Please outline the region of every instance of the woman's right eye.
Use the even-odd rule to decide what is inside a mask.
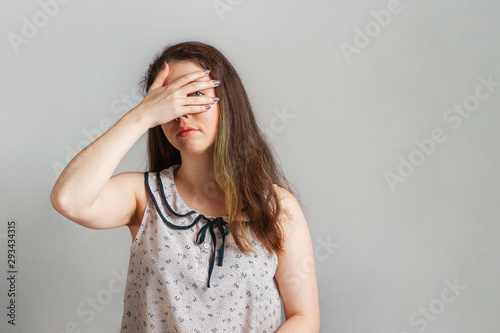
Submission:
[[[195,92],[190,95],[197,94],[199,94],[197,93],[201,94],[201,95],[197,95],[199,98],[202,94],[203,96],[204,94],[199,91]]]

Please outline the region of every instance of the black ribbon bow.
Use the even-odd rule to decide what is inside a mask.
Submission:
[[[217,238],[214,231],[214,225],[218,228],[220,233],[222,237],[222,245],[219,251],[218,266],[222,266],[223,262],[224,249],[225,245],[225,236],[228,235],[229,231],[226,221],[219,217],[211,219],[201,214],[197,218],[197,219],[201,217],[207,221],[207,222],[200,230],[197,235],[196,240],[196,244],[202,244],[205,239],[206,231],[209,229],[212,240],[213,246],[213,250],[211,258],[210,257],[209,275],[207,283],[207,287],[210,288],[210,280],[214,264],[215,258]]]

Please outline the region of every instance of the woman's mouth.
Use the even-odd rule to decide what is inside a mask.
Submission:
[[[183,137],[189,136],[195,133],[196,132],[198,131],[196,130],[193,129],[189,130],[183,131],[178,134],[178,136]]]

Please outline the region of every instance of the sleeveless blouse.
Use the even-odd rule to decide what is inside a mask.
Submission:
[[[174,170],[181,165],[177,164],[158,172],[145,172],[144,177],[148,195],[144,216],[137,234],[130,247],[130,257],[125,290],[121,332],[175,333],[238,332],[273,333],[281,326],[281,299],[277,283],[274,277],[278,262],[276,253],[269,254],[250,229],[246,228],[246,234],[258,252],[245,255],[237,246],[227,224],[227,215],[221,217],[205,216],[192,210],[180,196],[174,181]]]

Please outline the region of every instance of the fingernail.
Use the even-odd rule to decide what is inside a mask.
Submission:
[[[210,69],[209,71],[208,69],[204,71],[204,74],[209,74],[210,73]]]
[[[218,97],[214,97],[213,100],[214,101],[216,102],[220,100],[220,98]]]
[[[220,83],[220,81],[219,80],[215,80],[214,83],[215,85],[219,85]]]
[[[209,109],[212,107],[209,105],[207,105],[206,104],[205,109]]]
[[[161,67],[162,70],[165,69],[166,65],[166,62],[163,62],[162,69]]]

